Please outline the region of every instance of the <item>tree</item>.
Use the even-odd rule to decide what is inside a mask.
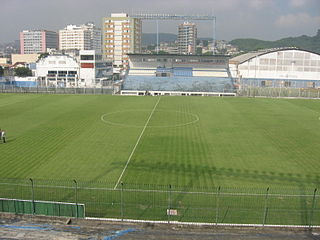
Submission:
[[[23,77],[32,76],[32,72],[29,68],[23,67],[19,67],[15,69],[15,75],[19,77]]]
[[[159,50],[158,53],[155,51],[151,52],[154,54],[156,54],[163,55],[168,54],[170,53],[162,50]]]
[[[196,55],[202,55],[202,48],[201,47],[197,47],[196,50]]]
[[[1,78],[4,74],[4,70],[2,66],[0,66],[0,76]]]
[[[37,61],[39,61],[39,60],[48,56],[49,56],[49,53],[41,53],[39,56]]]
[[[206,52],[202,55],[213,55],[213,52],[211,51],[207,51],[209,52]]]

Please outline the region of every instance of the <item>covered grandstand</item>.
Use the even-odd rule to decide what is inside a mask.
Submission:
[[[244,54],[230,59],[230,70],[236,84],[240,88],[252,87],[259,88],[288,88],[311,89],[320,89],[320,54],[296,48],[278,48],[276,49],[268,49]]]
[[[228,65],[229,57],[224,55],[206,56],[184,55],[171,55],[167,54],[161,55],[139,54],[129,54],[129,70],[126,75],[122,89],[127,92],[128,90],[151,91],[166,91],[189,92],[205,92],[234,93],[234,88]]]

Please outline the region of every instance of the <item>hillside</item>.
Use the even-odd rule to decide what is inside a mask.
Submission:
[[[284,47],[296,47],[315,52],[320,53],[320,29],[319,29],[316,35],[312,37],[304,35],[303,36],[295,37],[284,38],[276,41],[266,41],[255,39],[237,39],[230,41],[230,44],[237,46],[240,50],[245,52],[254,51],[261,49],[273,48]]]
[[[157,40],[156,39],[157,36],[156,33],[143,33],[142,36],[142,45],[144,45],[144,46],[156,44]],[[173,42],[177,39],[177,35],[168,33],[159,33],[159,41],[162,42]]]

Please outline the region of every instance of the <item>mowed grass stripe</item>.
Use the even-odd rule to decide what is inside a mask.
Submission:
[[[61,150],[65,143],[66,139],[70,138],[71,139],[75,137],[75,134],[80,133],[80,131],[74,131],[73,124],[69,125],[66,124],[69,118],[64,116],[69,112],[61,109],[62,113],[56,110],[56,115],[53,119],[48,118],[46,122],[42,122],[28,131],[24,133],[23,137],[17,137],[16,141],[20,141],[19,143],[21,147],[16,149],[13,144],[4,145],[13,147],[5,156],[14,160],[7,163],[11,164],[15,164],[15,166],[10,167],[6,175],[12,177],[19,175],[30,177],[27,173],[33,172],[33,170],[39,168],[43,162],[48,161],[53,154]],[[72,107],[73,110],[76,106],[81,109],[81,104],[72,105],[70,100],[68,102]],[[75,111],[69,116],[71,121],[73,121],[73,116],[75,112]],[[44,107],[50,107],[49,106],[44,103]],[[48,108],[48,112],[53,110]],[[35,121],[37,118],[35,114]]]
[[[241,186],[260,187],[319,186],[320,180],[319,172],[320,166],[318,159],[319,153],[320,122],[317,109],[320,109],[320,102],[309,100],[222,98],[163,97],[142,138],[123,177],[123,182],[143,184],[186,185],[186,190],[195,187],[237,187]],[[145,122],[150,113],[141,110],[152,109],[157,99],[152,97],[94,96],[60,95],[23,95],[23,102],[19,95],[13,95],[8,98],[0,94],[0,99],[6,99],[11,104],[0,107],[0,111],[7,114],[0,118],[0,127],[5,128],[8,134],[8,144],[0,144],[1,164],[0,173],[1,177],[71,179],[78,179],[90,181],[105,181],[116,182],[142,130],[138,127],[113,126],[99,120],[103,114],[122,111],[121,116],[113,115],[112,120],[125,122]],[[199,115],[199,122],[185,126],[156,128],[150,126],[191,121],[193,117],[187,113]],[[134,110],[141,111],[133,117],[129,118]]]
[[[8,177],[21,176],[44,178],[48,176],[61,179],[71,178],[89,180],[105,180],[114,181],[119,175],[127,158],[130,149],[140,131],[139,129],[123,128],[116,128],[100,121],[101,114],[118,111],[120,105],[123,111],[142,108],[145,109],[153,107],[155,99],[149,98],[150,101],[140,98],[131,98],[129,102],[127,98],[123,98],[99,96],[87,96],[82,99],[83,95],[76,99],[77,103],[77,107],[69,104],[70,110],[68,107],[68,101],[64,101],[65,106],[61,109],[66,110],[46,122],[42,122],[33,129],[33,128],[24,135],[17,137],[16,141],[20,141],[24,139],[24,142],[18,142],[26,148],[19,148],[19,150],[14,152],[15,156],[10,157],[15,161],[8,161],[8,169],[28,169],[27,165],[31,166],[29,170],[11,171],[5,171],[3,175]],[[30,142],[33,142],[34,148],[30,147]],[[8,158],[11,154],[5,154]],[[51,111],[56,113],[61,111]]]
[[[204,106],[196,106],[195,110],[201,109],[199,114],[201,120],[199,124],[203,124],[199,129],[207,129],[200,134],[190,137],[197,140],[189,145],[186,136],[180,141],[178,132],[174,133],[176,140],[172,141],[169,137],[158,144],[162,148],[158,152],[155,146],[164,130],[157,132],[153,129],[146,134],[142,146],[141,152],[140,160],[133,161],[130,169],[131,175],[126,181],[143,181],[136,178],[152,179],[157,183],[170,183],[176,181],[168,179],[182,179],[188,171],[183,164],[178,164],[180,160],[173,155],[178,154],[184,164],[189,160],[188,154],[191,148],[197,148],[198,157],[194,153],[190,154],[195,159],[190,168],[193,184],[198,180],[200,185],[215,186],[208,181],[208,175],[211,182],[221,185],[237,186],[239,177],[246,185],[259,186],[267,186],[285,181],[289,184],[292,179],[297,180],[301,170],[301,166],[307,163],[300,160],[298,166],[290,166],[296,161],[287,156],[291,148],[299,149],[299,140],[300,134],[290,143],[291,139],[278,139],[279,133],[269,136],[270,128],[277,126],[277,131],[283,131],[287,134],[287,130],[294,130],[294,125],[284,130],[282,126],[278,126],[278,122],[273,120],[274,116],[282,118],[282,108],[288,108],[289,112],[293,110],[281,101],[270,104],[270,113],[267,108],[270,102],[266,100],[268,104],[262,100],[258,100],[255,107],[249,106],[253,101],[249,99],[234,99],[230,100],[214,99],[212,106],[207,105],[208,98],[203,100]],[[289,143],[288,152],[282,150],[287,141]],[[174,146],[171,154],[166,151],[170,146]],[[210,150],[210,154],[203,154],[205,147]],[[254,113],[262,115],[262,119],[254,117]],[[249,105],[244,108],[238,106],[237,101],[242,105]],[[297,174],[293,176],[287,175],[288,171]],[[157,168],[152,170],[154,161]],[[298,152],[307,153],[301,148]],[[165,162],[168,155],[171,161]],[[208,162],[200,163],[201,158]],[[192,185],[184,181],[184,185]],[[197,105],[203,101],[196,101]],[[318,144],[314,140],[312,144]],[[202,137],[204,142],[199,141]],[[317,184],[316,180],[311,183]],[[163,144],[169,142],[168,146]],[[167,153],[162,156],[162,152]],[[264,117],[268,118],[262,121]],[[288,120],[292,124],[291,119]],[[303,160],[311,160],[304,158]]]
[[[143,179],[148,179],[156,184],[166,184],[193,185],[198,177],[202,174],[200,169],[194,168],[195,161],[202,157],[207,160],[206,147],[202,148],[205,144],[198,138],[202,135],[197,127],[197,123],[191,125],[180,127],[169,127],[160,129],[154,128],[148,129],[145,134],[132,162],[129,168],[126,177],[126,181],[130,182],[132,181],[139,182]],[[180,120],[184,122],[189,120],[188,115],[183,113],[193,112],[190,108],[192,98],[175,98],[172,103],[172,98],[163,98],[163,101],[153,118],[151,124],[159,125],[162,120],[166,118],[166,114],[162,111],[164,107],[170,111],[176,108],[180,113]]]
[[[116,189],[121,180],[123,175],[126,170],[135,151],[140,141],[140,140],[144,133],[148,125],[151,118],[152,118],[153,114],[157,107],[161,99],[161,97],[159,97],[158,100],[154,106],[143,128],[133,148],[125,165],[124,168],[121,173],[114,187],[114,189]]]

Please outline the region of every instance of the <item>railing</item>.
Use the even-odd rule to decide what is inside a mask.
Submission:
[[[184,222],[220,224],[256,224],[260,226],[271,225],[297,225],[307,227],[320,226],[320,195],[317,188],[304,186],[297,188],[263,188],[259,189],[239,188],[228,188],[221,186],[210,188],[181,187],[172,185],[161,186],[123,183],[119,184],[118,188],[114,189],[114,183],[102,182],[87,182],[74,180],[70,181],[26,179],[0,179],[0,198],[15,199],[22,199],[36,201],[70,202],[84,204],[86,217],[111,218],[122,220],[127,219],[169,222],[175,221]]]
[[[281,98],[315,98],[319,99],[320,97],[320,89],[314,88],[295,88],[285,87],[281,88],[267,87],[243,87],[242,89],[238,91],[238,96],[253,97],[260,97]]]
[[[8,85],[0,84],[0,93],[29,93],[50,94],[113,94],[120,90],[112,86],[108,87],[98,88],[80,88],[76,87],[72,88],[58,87],[31,87],[26,86],[24,87],[20,86]]]

